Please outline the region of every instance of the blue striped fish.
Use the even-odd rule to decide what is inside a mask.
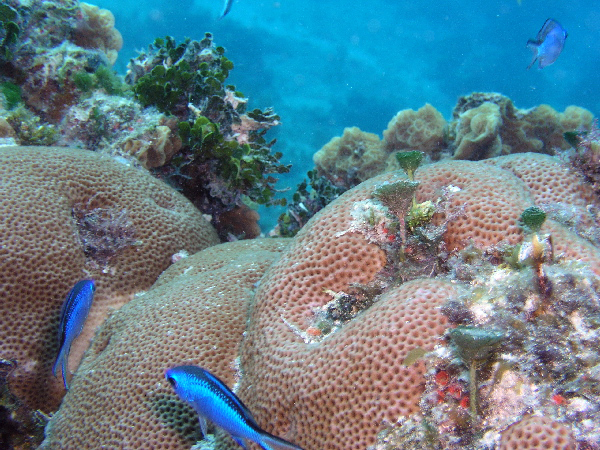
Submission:
[[[93,297],[95,290],[95,284],[94,280],[83,280],[76,283],[68,294],[62,307],[59,328],[59,353],[52,369],[53,374],[55,377],[59,366],[61,366],[63,382],[66,390],[68,390],[67,375],[67,364],[71,346],[73,342],[82,330],[92,304]]]
[[[166,371],[165,376],[167,380],[173,387],[177,395],[192,406],[198,414],[203,436],[207,435],[207,419],[222,428],[230,434],[234,441],[244,449],[248,449],[245,442],[247,440],[257,443],[263,450],[302,450],[300,447],[268,433],[259,427],[249,410],[233,392],[219,379],[205,369],[195,366],[178,366]]]

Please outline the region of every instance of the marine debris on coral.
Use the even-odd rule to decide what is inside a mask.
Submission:
[[[331,183],[327,177],[318,174],[316,170],[307,171],[307,176],[308,180],[303,180],[297,187],[296,192],[292,195],[292,199],[286,206],[286,211],[280,215],[277,226],[272,234],[276,236],[289,237],[295,236],[311,217],[344,192],[347,190],[342,187],[338,187]]]

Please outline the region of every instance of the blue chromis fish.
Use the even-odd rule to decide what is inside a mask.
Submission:
[[[73,342],[81,332],[91,307],[95,290],[96,289],[94,280],[83,280],[76,283],[68,294],[62,307],[59,328],[59,353],[52,369],[53,375],[56,376],[58,367],[61,366],[63,382],[66,390],[68,390],[67,375],[67,364],[71,346]]]
[[[233,1],[234,0],[225,0],[224,7],[223,11],[220,17],[221,18],[225,17],[230,11],[232,7]]]
[[[545,67],[554,63],[563,50],[564,44],[568,34],[566,30],[555,20],[551,19],[547,19],[539,32],[535,40],[529,39],[526,46],[531,49],[533,53],[533,58],[527,69],[531,68],[537,59],[540,69]]]
[[[257,443],[263,450],[302,450],[301,448],[266,432],[259,427],[249,410],[233,392],[220,380],[214,375],[202,368],[196,366],[186,365],[168,369],[165,373],[165,378],[173,387],[177,395],[192,406],[198,414],[201,428],[203,435],[207,436],[207,419],[222,428],[230,434],[234,441],[244,449],[248,449],[245,442],[247,440]]]

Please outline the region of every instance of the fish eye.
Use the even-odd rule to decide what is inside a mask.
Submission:
[[[176,386],[176,382],[174,378],[172,377],[167,377],[167,381],[174,387]]]

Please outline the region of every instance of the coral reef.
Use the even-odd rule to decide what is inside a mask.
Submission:
[[[136,293],[149,288],[161,272],[170,265],[172,255],[182,250],[194,252],[219,242],[214,229],[184,197],[144,172],[89,151],[46,147],[1,147],[0,152],[2,186],[0,204],[0,235],[3,256],[0,261],[0,297],[13,300],[0,302],[0,339],[3,343],[0,358],[13,364],[7,379],[10,391],[29,408],[50,412],[56,409],[65,391],[61,380],[52,376],[51,367],[58,349],[57,331],[60,309],[66,295],[74,283],[83,278],[95,278],[98,287],[93,306],[82,334],[71,350],[70,369],[75,368],[95,329],[112,309],[117,309]]]
[[[121,35],[114,27],[114,18],[109,11],[74,0],[56,3],[37,0],[30,2],[11,0],[7,6],[14,12],[15,17],[13,23],[17,24],[19,30],[6,45],[10,52],[5,52],[0,62],[5,68],[4,72],[10,79],[21,87],[24,102],[41,120],[56,124],[61,120],[66,109],[77,102],[82,93],[74,81],[74,73],[93,73],[101,67],[109,67],[113,64],[122,45]]]
[[[596,119],[593,123],[589,131],[583,130],[577,130],[564,137],[574,146],[576,150],[570,159],[573,166],[579,170],[583,175],[587,182],[591,184],[596,196],[600,196],[600,130]]]
[[[316,170],[312,170],[307,173],[308,181],[305,180],[298,185],[296,192],[292,195],[292,200],[287,206],[286,211],[279,216],[277,228],[272,233],[277,236],[292,237],[308,222],[308,220],[320,210],[347,190],[342,187],[338,187],[334,185],[324,176],[319,176]]]
[[[567,445],[592,446],[599,438],[596,426],[600,402],[597,344],[600,327],[600,250],[574,223],[585,223],[586,203],[594,198],[590,187],[555,157],[536,154],[509,155],[481,162],[447,161],[418,167],[417,154],[405,153],[400,159],[414,181],[398,170],[377,176],[342,194],[310,219],[288,245],[262,241],[214,246],[168,270],[149,292],[126,305],[103,325],[78,371],[63,406],[49,424],[44,448],[56,448],[74,435],[89,437],[76,445],[84,449],[91,442],[159,442],[164,448],[188,448],[199,436],[193,412],[166,389],[161,372],[170,364],[193,363],[207,366],[226,379],[266,430],[299,443],[304,449],[396,449],[509,448],[513,445],[532,446],[543,432],[551,449]],[[563,199],[579,207],[580,221],[556,222],[544,208]],[[406,217],[417,202],[430,203],[435,208],[431,219],[409,228]],[[223,347],[197,333],[188,333],[188,321],[200,322],[210,336],[213,330],[231,330]],[[212,445],[221,449],[236,448],[218,429]],[[283,254],[252,262],[270,244]],[[233,310],[226,298],[243,298],[243,307]],[[113,391],[109,401],[97,388],[101,382]],[[116,422],[132,425],[121,433],[111,433]],[[530,427],[530,417],[545,416],[544,423]],[[242,247],[243,261],[230,255]],[[116,404],[118,414],[105,413]],[[259,279],[255,296],[249,291]],[[126,351],[128,359],[117,358]]]
[[[61,134],[60,143],[74,145],[128,160],[139,164],[148,169],[165,165],[181,149],[182,143],[178,133],[177,120],[151,109],[144,109],[135,100],[101,93],[96,93],[91,97],[84,99],[66,111]]]
[[[183,363],[201,365],[214,373],[232,387],[240,377],[238,350],[244,332],[248,303],[253,295],[253,286],[289,243],[286,239],[259,239],[224,244],[210,248],[179,261],[164,272],[152,288],[134,299],[109,318],[99,330],[93,344],[83,360],[60,410],[52,417],[41,449],[70,448],[86,449],[115,446],[129,448],[189,449],[201,436],[196,413],[178,399],[164,378],[164,370]]]
[[[79,20],[72,38],[74,43],[83,48],[100,50],[105,54],[108,60],[111,65],[115,63],[118,56],[118,51],[122,49],[123,41],[121,34],[115,27],[115,19],[113,15],[110,11],[87,3],[79,2],[80,12],[78,18]]]
[[[418,150],[424,153],[428,162],[449,158],[464,160],[481,160],[507,154],[533,152],[554,155],[558,151],[566,151],[570,146],[563,137],[563,133],[576,131],[575,144],[591,129],[593,116],[590,112],[580,107],[569,106],[561,114],[546,104],[526,110],[516,108],[508,97],[495,93],[476,93],[460,97],[452,113],[452,119],[449,124],[434,107],[428,104],[416,111],[408,109],[398,112],[383,133],[384,138],[382,142],[377,135],[364,132],[355,127],[346,128],[342,137],[336,137],[315,153],[313,157],[318,174],[326,177],[337,186],[348,189],[382,172],[399,169],[398,163],[393,155],[400,151]],[[579,165],[584,166],[583,160],[579,159]],[[588,167],[587,174],[593,172]]]
[[[526,450],[542,449],[553,450],[576,450],[577,444],[568,428],[545,417],[541,416],[534,416],[530,415],[523,418],[522,420],[508,428],[502,435],[502,441],[499,447],[499,450],[521,449]]]
[[[425,153],[433,160],[439,159],[440,153],[446,144],[447,128],[447,124],[441,113],[435,109],[432,105],[427,104],[416,111],[408,109],[400,111],[396,115],[389,123],[387,128],[383,133],[386,149],[389,154],[398,151],[418,150]]]
[[[479,160],[501,155],[530,152],[553,154],[558,150],[567,150],[568,144],[563,137],[564,132],[580,129],[590,129],[593,115],[585,109],[574,106],[567,107],[561,114],[548,105],[541,105],[527,110],[517,109],[509,98],[497,93],[473,93],[460,98],[452,114],[453,119],[450,124],[450,132],[455,159]]]
[[[456,135],[455,142],[456,147],[453,155],[455,159],[459,159],[478,160],[501,155],[502,153],[502,140],[498,134],[502,121],[499,107],[496,103],[486,102],[477,107],[464,112],[460,116],[460,121],[456,127],[455,131]]]
[[[407,291],[398,298],[421,299],[420,289],[433,289],[430,299],[454,322],[496,331],[492,340],[480,339],[481,350],[458,354],[449,346],[440,346],[427,358],[427,389],[405,385],[392,375],[402,371],[401,361],[419,361],[419,368],[427,351],[416,346],[399,355],[401,347],[387,331],[399,329],[387,320],[410,324],[414,314],[404,315],[401,300],[387,301],[394,291],[392,279],[405,279],[415,253],[409,232],[402,257],[394,262],[394,246],[386,246],[383,237],[393,223],[371,196],[379,186],[397,183],[394,173],[374,178],[343,194],[311,219],[279,261],[268,271],[259,288],[242,352],[243,376],[239,393],[261,423],[270,422],[270,431],[285,436],[306,448],[344,448],[374,446],[383,419],[394,424],[398,417],[398,399],[414,399],[419,405],[406,406],[404,422],[400,422],[398,446],[377,448],[454,448],[455,444],[484,448],[490,442],[499,443],[500,433],[527,411],[513,394],[493,400],[508,387],[499,383],[507,362],[511,362],[510,372],[533,383],[541,366],[532,348],[580,348],[579,352],[555,367],[555,374],[562,373],[564,386],[581,391],[569,412],[538,408],[558,422],[570,421],[584,443],[597,439],[588,424],[594,423],[599,392],[586,380],[595,365],[592,347],[597,335],[598,291],[595,271],[600,261],[600,250],[557,223],[547,219],[541,230],[551,235],[555,254],[544,266],[552,289],[551,299],[542,300],[532,269],[525,263],[507,268],[514,247],[524,240],[518,222],[521,213],[535,202],[533,193],[545,191],[536,181],[546,177],[546,170],[560,172],[566,166],[548,156],[525,154],[508,157],[523,162],[512,167],[523,179],[532,180],[531,188],[512,172],[480,162],[451,161],[423,166],[415,172],[418,201],[429,200],[438,205],[432,220],[444,232],[437,256],[443,260],[435,278],[416,277],[400,286]],[[336,321],[326,314],[333,302],[337,309],[368,291],[375,297],[362,312],[352,314],[346,321]],[[584,203],[589,192],[573,174],[570,179],[557,181],[555,197],[572,195]],[[562,338],[562,331],[574,318],[561,311],[575,311],[568,298],[581,303],[577,321]],[[557,380],[535,380],[542,389],[535,400],[552,397],[548,386],[558,386]],[[544,302],[558,305],[549,318],[543,307]],[[369,336],[376,336],[365,354],[360,353]],[[436,290],[452,279],[452,291]],[[377,246],[385,255],[383,260],[373,258]],[[492,371],[501,356],[508,361]],[[558,363],[563,356],[560,352],[550,357]],[[394,354],[393,362],[385,363],[388,353]],[[378,308],[391,308],[385,313],[377,313]],[[589,332],[584,343],[579,333]],[[484,350],[495,344],[496,352]],[[416,414],[411,422],[405,415]],[[395,399],[388,408],[386,399]],[[589,369],[578,370],[580,363]],[[537,157],[545,164],[535,164]]]
[[[319,176],[326,176],[332,181],[334,185],[348,189],[373,176],[383,172],[386,166],[387,153],[385,152],[384,145],[376,134],[363,132],[356,127],[345,128],[342,136],[334,138],[312,156]]]
[[[3,74],[0,80],[0,143],[7,145],[53,145],[76,146],[107,154],[153,171],[154,175],[166,181],[194,203],[203,213],[212,215],[223,240],[259,235],[256,213],[246,212],[257,204],[284,205],[285,199],[276,199],[275,174],[288,172],[290,167],[280,163],[281,153],[271,151],[275,141],[267,141],[265,135],[268,129],[279,124],[279,118],[271,109],[246,111],[248,100],[231,85],[224,84],[234,64],[224,56],[225,49],[214,45],[210,33],[199,41],[187,40],[177,45],[171,37],[158,39],[144,52],[130,62],[128,75],[123,79],[111,70],[123,41],[111,12],[76,0],[53,2],[11,0],[0,12],[1,45]],[[243,211],[244,221],[235,222]]]

